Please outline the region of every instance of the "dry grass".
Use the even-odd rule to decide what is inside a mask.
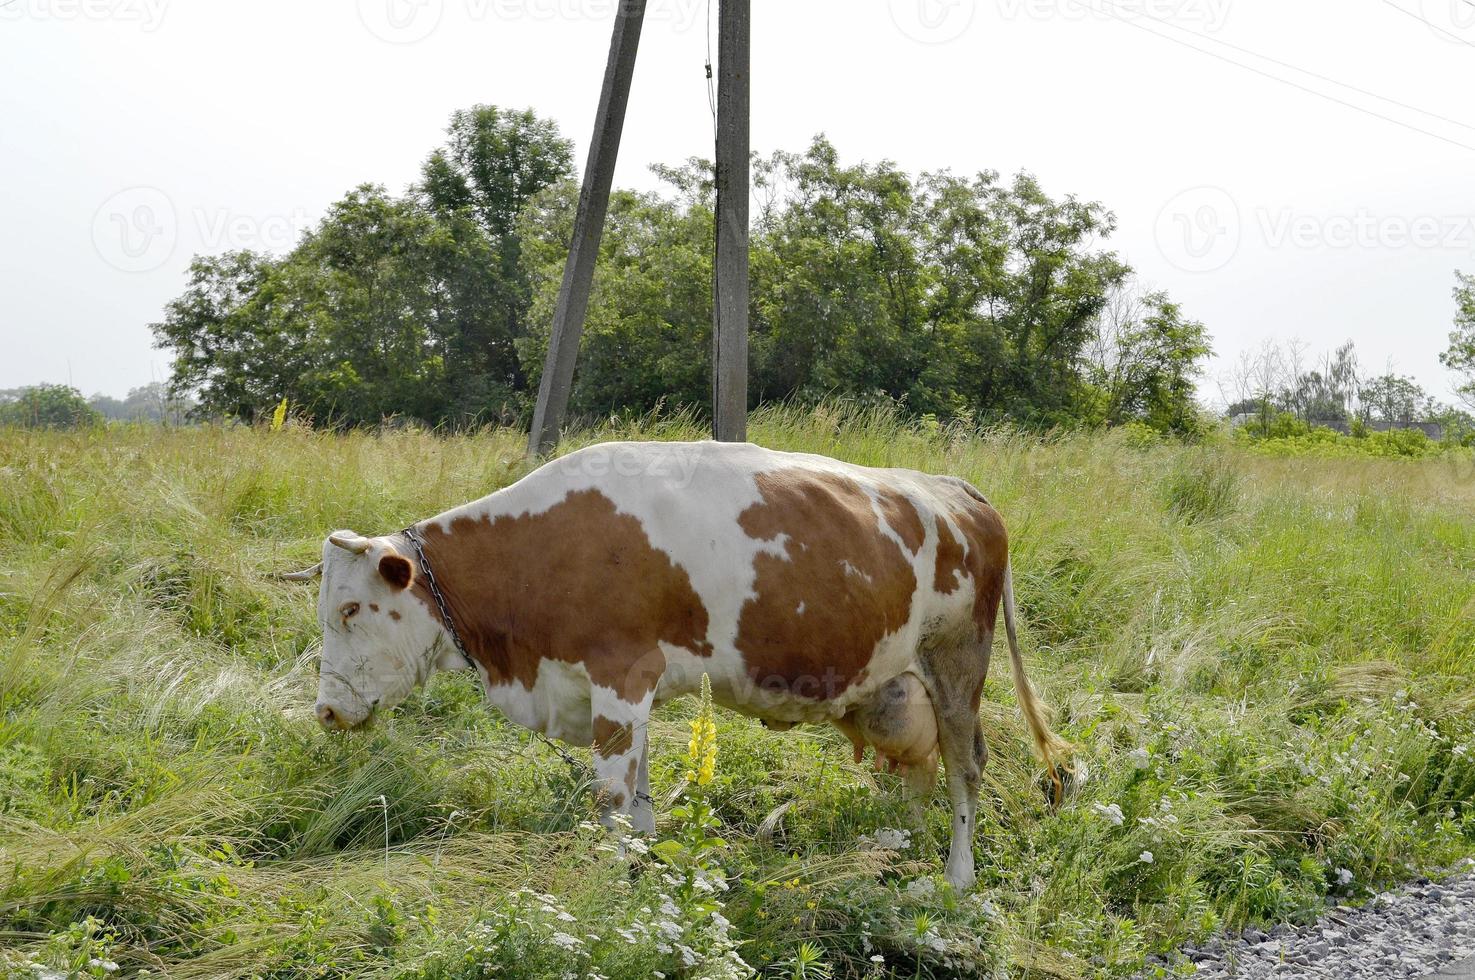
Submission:
[[[1152,951],[1237,921],[1291,919],[1472,850],[1471,676],[1475,658],[1475,466],[1461,453],[1417,461],[1269,458],[1228,446],[1139,445],[1122,435],[977,433],[904,424],[888,414],[831,407],[758,413],[755,441],[867,463],[955,473],[982,487],[1010,521],[1031,672],[1093,776],[1060,813],[1048,811],[1002,664],[989,683],[983,719],[991,748],[977,896],[964,899],[908,884],[937,870],[947,831],[940,807],[916,827],[892,780],[853,766],[842,738],[825,729],[776,734],[725,715],[715,802],[729,841],[727,910],[750,964],[782,964],[811,940],[838,975],[864,975],[876,950],[903,975],[1001,971],[1030,976],[1124,975]],[[291,430],[121,428],[77,435],[0,432],[0,946],[56,964],[103,950],[123,967],[187,976],[464,975],[469,938],[516,886],[554,892],[582,922],[630,922],[661,888],[654,871],[631,878],[579,825],[589,814],[575,774],[484,707],[466,678],[443,677],[375,730],[353,739],[321,736],[310,721],[316,631],[310,598],[271,574],[310,563],[326,529],[383,532],[506,484],[522,473],[522,435],[501,430],[448,438],[413,430],[341,434]],[[676,786],[688,707],[673,705],[653,725],[656,794]],[[573,439],[696,437],[691,420],[650,418],[589,430]],[[858,848],[857,838],[885,827],[913,827],[912,848],[900,856]],[[608,961],[619,975],[649,974],[664,954],[640,945]],[[507,939],[483,956],[505,968],[538,951]]]

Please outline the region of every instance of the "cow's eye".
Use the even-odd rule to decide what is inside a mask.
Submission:
[[[354,616],[360,610],[360,604],[356,602],[350,602],[343,605],[340,610],[341,617],[345,620]]]

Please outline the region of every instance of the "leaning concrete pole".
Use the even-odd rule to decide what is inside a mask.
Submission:
[[[750,15],[750,0],[721,0],[719,10],[718,73],[718,124],[716,154],[716,225],[715,292],[713,338],[713,391],[714,435],[720,441],[742,441],[746,440],[749,291]]]
[[[530,457],[545,454],[556,446],[569,400],[574,370],[592,285],[592,280],[604,225],[643,20],[646,0],[621,0],[617,4],[613,34],[581,190],[570,249],[557,302],[543,374],[541,378],[529,444]]]

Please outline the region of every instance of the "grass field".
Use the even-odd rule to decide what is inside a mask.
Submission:
[[[939,879],[948,821],[940,804],[916,827],[895,780],[853,765],[845,739],[829,728],[777,733],[719,711],[716,777],[702,790],[683,790],[692,703],[668,706],[652,728],[655,797],[710,806],[717,829],[693,836],[693,808],[660,817],[671,870],[650,855],[622,864],[595,830],[578,771],[482,706],[470,675],[442,676],[372,731],[330,738],[311,719],[317,635],[312,591],[270,577],[312,562],[327,529],[383,533],[506,484],[521,474],[522,435],[507,430],[444,438],[416,431],[338,434],[287,430],[118,428],[73,434],[0,431],[0,958],[12,976],[37,976],[33,962],[72,975],[271,976],[723,976],[743,973],[735,956],[767,976],[1125,977],[1153,953],[1224,927],[1303,918],[1383,884],[1475,854],[1475,690],[1475,467],[1464,453],[1419,460],[1272,458],[1227,444],[1155,445],[1120,434],[1035,438],[911,427],[887,415],[834,410],[761,412],[752,437],[770,446],[965,476],[990,495],[1011,526],[1030,671],[1091,778],[1059,812],[1048,809],[1000,657],[982,711],[991,751],[977,841],[981,884],[969,895],[952,895]],[[691,423],[654,421],[581,434],[568,447],[612,437],[695,438]]]

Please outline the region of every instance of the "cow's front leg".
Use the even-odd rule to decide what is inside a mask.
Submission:
[[[615,814],[624,814],[637,832],[650,834],[655,830],[654,814],[646,787],[648,779],[646,765],[648,724],[652,701],[649,695],[640,703],[632,704],[611,694],[596,692],[592,698],[594,743],[595,782],[593,788],[602,823],[612,828],[616,825]]]

